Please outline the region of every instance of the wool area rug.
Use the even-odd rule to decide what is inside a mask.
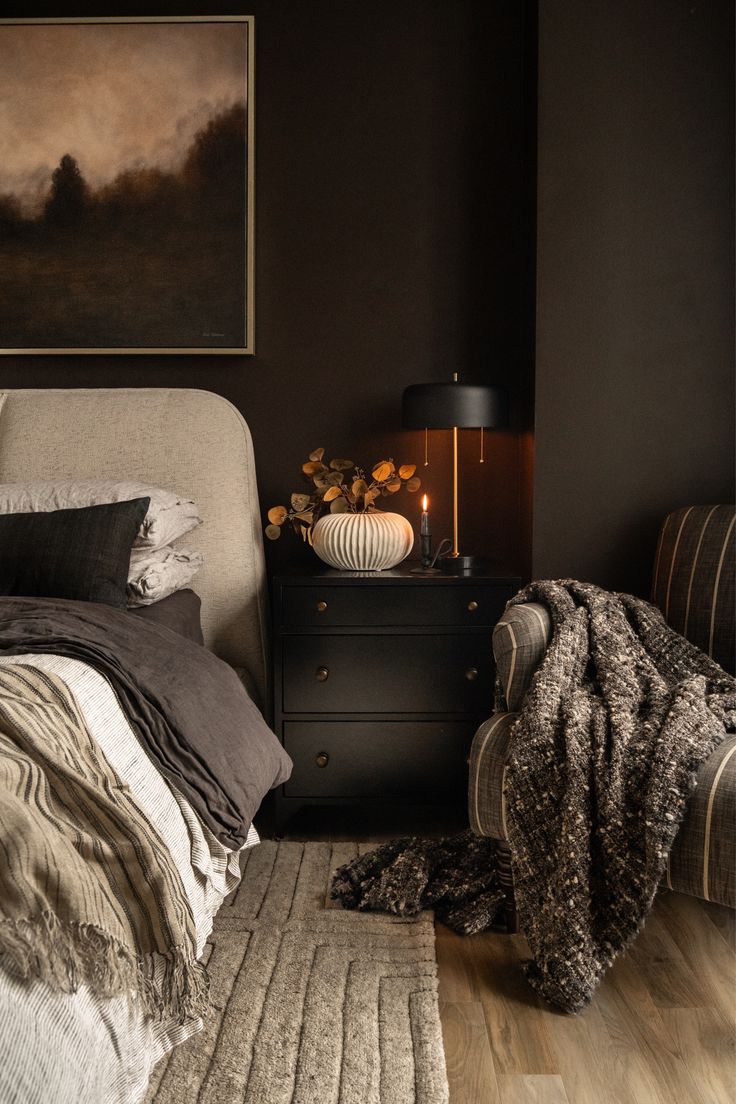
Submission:
[[[378,913],[346,911],[328,897],[333,871],[370,848],[352,843],[276,842],[266,840],[245,854],[241,886],[219,911],[206,953],[213,1006],[202,1032],[173,1051],[154,1070],[145,1104],[394,1104],[447,1104],[448,1094],[438,1001],[433,914],[427,911],[409,919]]]

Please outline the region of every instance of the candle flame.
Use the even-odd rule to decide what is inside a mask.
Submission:
[[[427,513],[429,501],[428,495],[424,493],[422,500],[422,511]]]

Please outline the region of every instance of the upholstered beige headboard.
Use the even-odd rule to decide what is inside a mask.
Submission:
[[[178,542],[204,552],[205,565],[192,584],[202,600],[202,619],[206,645],[233,666],[245,672],[245,680],[262,706],[266,699],[266,611],[265,570],[252,441],[247,424],[236,408],[224,398],[204,390],[148,388],[144,389],[85,389],[17,390],[0,393],[0,482],[104,477],[138,479],[191,496],[200,507],[204,524]]]

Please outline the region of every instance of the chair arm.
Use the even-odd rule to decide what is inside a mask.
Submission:
[[[494,714],[478,728],[473,740],[469,760],[468,793],[469,820],[471,828],[476,835],[501,840],[507,840],[505,796],[504,791],[507,758],[509,754],[512,726],[518,718],[518,713],[499,712]]]
[[[496,669],[503,691],[503,707],[511,711],[519,711],[533,675],[543,659],[552,636],[552,622],[547,608],[536,602],[508,606],[494,629],[492,640]]]

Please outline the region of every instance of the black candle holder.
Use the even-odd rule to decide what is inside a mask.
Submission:
[[[440,543],[433,555],[432,553],[431,538],[430,534],[420,534],[420,544],[421,566],[413,568],[411,568],[411,573],[421,575],[438,575],[442,573],[441,569],[435,566],[440,555],[448,551],[452,545],[452,541],[448,537]]]
[[[428,532],[427,534],[421,534],[420,540],[421,544],[421,565],[424,570],[430,567],[432,563],[431,536]]]

